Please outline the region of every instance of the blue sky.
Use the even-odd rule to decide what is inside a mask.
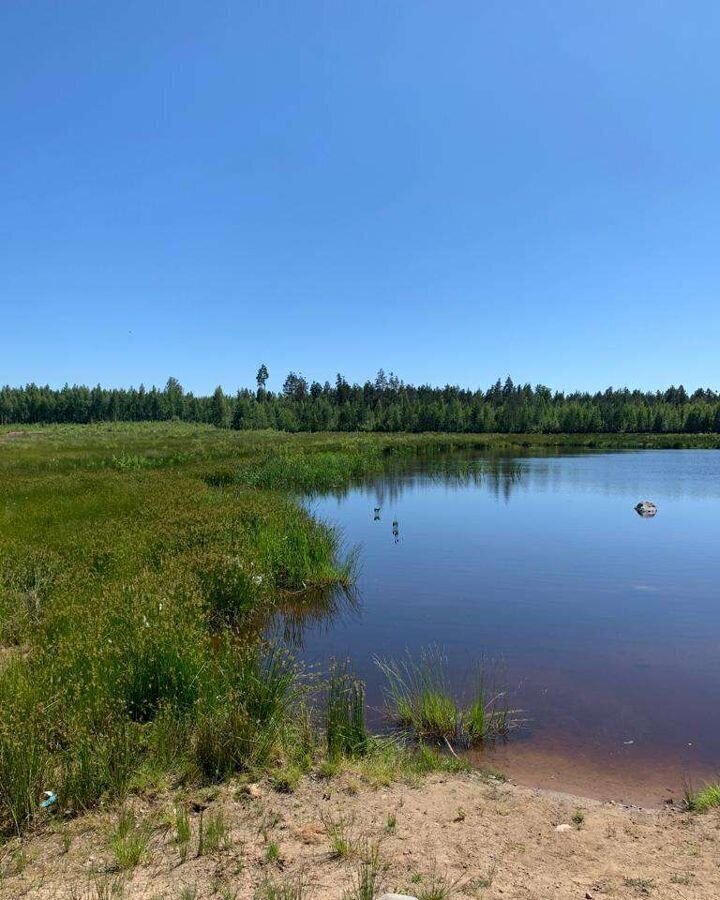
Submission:
[[[584,390],[624,384],[650,389],[674,383],[720,387],[720,65],[720,8],[715,2],[623,0],[475,0],[471,2],[199,2],[7,0],[0,5],[0,382],[162,384],[171,373],[196,392],[252,383],[259,363],[265,360],[275,389],[291,368],[310,378],[364,380],[382,366],[409,381],[484,386],[498,377]]]

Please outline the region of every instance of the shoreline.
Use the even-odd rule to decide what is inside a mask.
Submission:
[[[672,753],[636,745],[620,746],[610,752],[606,745],[595,744],[591,741],[570,740],[562,735],[537,733],[527,740],[515,740],[511,737],[507,742],[490,745],[485,749],[469,751],[468,755],[474,766],[498,772],[509,779],[530,789],[547,789],[589,799],[614,802],[638,807],[658,809],[682,803],[688,789],[696,790],[708,783],[718,781],[718,768],[706,760],[698,758],[692,746]]]

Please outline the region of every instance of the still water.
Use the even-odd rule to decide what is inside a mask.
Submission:
[[[720,769],[720,452],[675,450],[502,457],[450,457],[431,463],[418,463],[337,494],[306,501],[319,517],[341,528],[346,544],[360,550],[356,601],[338,604],[332,613],[309,620],[295,637],[305,661],[323,664],[329,657],[351,658],[354,670],[367,682],[370,711],[379,722],[383,685],[373,657],[402,655],[436,643],[447,653],[451,678],[461,695],[479,659],[491,664],[527,721],[507,747],[487,752],[526,780],[600,793],[628,794],[628,783],[646,785],[643,800],[666,791],[676,794],[683,779],[710,777]],[[644,498],[657,503],[657,516],[642,519],[633,507]]]

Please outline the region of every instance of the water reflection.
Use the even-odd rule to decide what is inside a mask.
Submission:
[[[389,470],[381,475],[370,477],[330,491],[323,495],[313,495],[311,499],[321,496],[332,496],[340,500],[358,492],[374,500],[373,513],[376,521],[380,519],[382,508],[395,502],[405,493],[416,489],[418,485],[430,480],[449,487],[485,486],[494,494],[509,499],[513,486],[519,483],[525,471],[517,459],[503,457],[481,458],[464,454],[456,454],[422,460],[405,460],[394,463]]]
[[[315,636],[320,636],[341,625],[359,621],[361,613],[361,600],[357,588],[334,586],[303,592],[300,596],[286,598],[262,624],[262,629],[268,637],[275,641],[280,641],[297,652],[304,648],[306,634],[311,630]]]
[[[435,457],[395,461],[387,472],[313,497],[330,496],[340,500],[359,493],[371,499],[375,516],[380,517],[382,508],[401,500],[404,494],[415,491],[431,482],[443,485],[449,490],[468,487],[481,488],[497,499],[509,502],[517,493],[560,492],[570,489],[577,493],[599,493],[609,496],[623,494],[632,498],[631,506],[637,505],[637,496],[647,494],[678,499],[682,497],[720,498],[720,480],[717,476],[720,452],[713,450],[611,451],[586,450],[535,455],[521,455],[450,453]]]

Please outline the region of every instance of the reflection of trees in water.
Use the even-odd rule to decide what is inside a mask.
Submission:
[[[707,451],[688,451],[672,455],[667,451],[595,451],[551,452],[534,449],[511,456],[493,455],[480,457],[457,453],[431,458],[391,461],[387,470],[377,477],[363,478],[329,494],[340,500],[355,492],[373,499],[374,506],[381,507],[400,499],[404,494],[434,483],[444,485],[450,490],[471,487],[485,490],[497,498],[508,502],[518,490],[542,492],[568,490],[585,493],[600,493],[610,496],[637,493],[643,497],[648,483],[661,484],[665,496],[720,496],[720,488],[713,479],[715,469],[707,465]]]
[[[360,600],[358,592],[354,588],[333,586],[304,592],[296,597],[286,597],[263,622],[263,630],[269,638],[281,641],[293,649],[300,650],[304,648],[305,634],[310,629],[324,634],[342,622],[360,618]]]
[[[444,485],[452,489],[472,486],[485,488],[498,497],[508,500],[514,488],[518,486],[527,471],[522,463],[513,458],[488,458],[474,459],[455,455],[432,460],[425,460],[419,465],[416,459],[411,463],[393,463],[387,471],[380,476],[363,479],[328,493],[338,499],[345,499],[352,491],[373,498],[375,508],[380,508],[401,498],[405,493],[432,482]]]

